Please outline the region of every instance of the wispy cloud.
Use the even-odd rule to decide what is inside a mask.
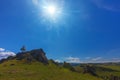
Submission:
[[[39,2],[39,0],[32,0],[33,4],[37,6]]]
[[[91,59],[91,57],[87,57],[84,59]]]
[[[115,58],[106,59],[108,58],[98,57],[86,57],[85,59],[81,60],[79,59],[81,58],[75,57],[67,57],[64,59],[66,62],[73,63],[102,63],[115,62],[120,62],[120,58],[114,57]]]
[[[110,4],[110,1],[106,0],[91,0],[98,8],[102,8],[110,11],[120,11],[120,4],[119,6],[120,2],[118,1],[112,1]]]
[[[116,48],[118,49],[113,49],[108,51],[107,54],[110,55],[114,55],[112,54],[116,55],[116,54],[120,56],[120,48]]]
[[[10,56],[15,56],[16,54],[15,53],[10,51],[6,51],[4,48],[0,48],[0,60],[6,58]]]
[[[102,57],[97,57],[92,59],[93,61],[97,61],[102,59]]]
[[[120,62],[120,58],[113,58],[112,61],[115,62]]]
[[[120,62],[120,58],[114,57],[116,58],[111,58],[109,59],[101,57],[97,57],[93,58],[92,57],[88,59],[84,58],[87,59],[82,61],[84,63],[101,63],[114,62]]]
[[[67,62],[72,63],[81,63],[80,58],[76,57],[67,57],[66,60]]]

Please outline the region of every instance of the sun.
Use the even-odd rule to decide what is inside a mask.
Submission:
[[[42,22],[43,23],[47,22],[49,25],[49,23],[52,24],[59,24],[61,20],[62,22],[65,14],[66,15],[67,14],[63,12],[65,12],[64,6],[64,2],[60,0],[33,0],[33,2],[36,6],[38,13],[39,17],[37,18],[41,17],[40,18]]]
[[[42,12],[44,19],[48,20],[52,22],[55,22],[59,20],[62,15],[62,9],[58,4],[54,3],[50,4],[50,3],[42,6]]]
[[[43,8],[44,13],[42,14],[44,14],[48,17],[52,18],[56,18],[58,16],[59,12],[60,11],[58,7],[54,5],[48,5]]]
[[[51,5],[46,8],[46,9],[48,13],[48,14],[53,15],[57,14],[56,13],[56,9],[57,10],[55,6]]]

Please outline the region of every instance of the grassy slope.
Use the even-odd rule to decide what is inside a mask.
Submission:
[[[95,65],[91,66],[95,69],[95,73],[100,77],[104,77],[107,76],[108,77],[112,75],[120,77],[120,65],[113,64],[115,65],[109,64],[110,65],[98,64],[100,65]],[[81,72],[79,73],[83,72],[83,68],[79,66],[77,66],[75,67],[76,71]]]
[[[41,63],[35,62],[31,64],[26,64],[19,61],[13,60],[14,61],[9,61],[2,64],[0,64],[0,80],[102,80],[98,78],[90,75],[89,74],[85,74],[73,72],[69,71],[69,70],[62,67],[59,67],[51,63],[48,65],[44,65]],[[11,64],[15,64],[13,65],[11,67]]]
[[[99,74],[101,76],[111,76],[109,75],[119,76],[120,78],[120,65],[98,65],[101,67],[111,69],[115,71],[98,71],[97,74]]]

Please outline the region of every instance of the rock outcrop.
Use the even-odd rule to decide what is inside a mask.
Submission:
[[[29,62],[36,60],[37,61],[41,62],[45,64],[48,64],[48,60],[44,51],[42,50],[44,49],[37,49],[33,50],[24,52],[21,52],[16,55],[16,59],[19,60],[25,59]]]

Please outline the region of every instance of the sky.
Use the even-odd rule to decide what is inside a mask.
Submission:
[[[119,0],[0,0],[0,59],[4,57],[6,58],[5,54],[14,55],[20,52],[20,48],[24,45],[25,45],[27,50],[29,50],[41,48],[45,51],[47,56],[49,59],[53,59],[59,62],[59,61],[63,61],[80,63],[85,62],[83,63],[92,62],[120,62],[120,4],[119,6],[120,2]]]

